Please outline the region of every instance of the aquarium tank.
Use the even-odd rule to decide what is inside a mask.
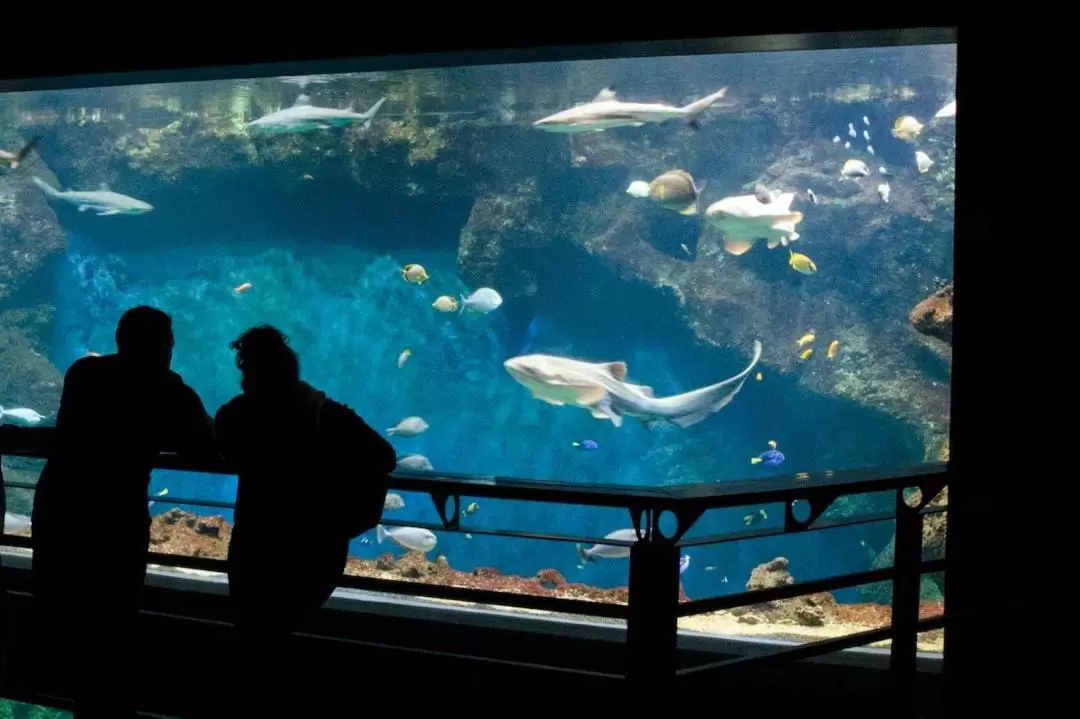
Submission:
[[[948,457],[957,46],[934,44],[728,54],[698,54],[357,71],[346,62],[339,73],[252,76],[198,81],[6,92],[0,102],[0,422],[46,426],[55,420],[65,371],[82,356],[111,353],[117,318],[132,305],[150,304],[172,315],[176,339],[173,367],[200,395],[211,414],[240,390],[230,342],[253,325],[271,323],[287,333],[307,381],[350,406],[391,440],[406,470],[647,487],[740,481],[852,468],[888,472]],[[561,544],[437,532],[438,548],[417,559],[394,543],[391,526],[354,541],[350,572],[394,572],[394,562],[370,569],[382,554],[430,563],[440,553],[454,572],[532,578],[545,571],[606,597],[626,584],[627,564]],[[681,578],[691,597],[741,591],[751,574],[782,556],[800,581],[891,562],[892,524],[881,524],[699,549]],[[168,549],[182,527],[220,526],[191,540],[226,539],[232,512],[172,504],[170,496],[231,502],[234,476],[157,471],[151,487],[157,547]],[[624,511],[466,499],[462,527],[568,531],[598,537],[630,525]],[[691,534],[710,534],[783,521],[782,507],[708,512]],[[384,515],[400,522],[438,521],[430,499],[395,492]],[[31,493],[9,489],[9,532],[25,531]],[[891,507],[887,494],[842,502],[829,512],[856,513]],[[41,462],[6,458],[7,479],[33,481]],[[887,602],[888,591],[873,587],[836,593],[841,602]],[[940,601],[935,582],[927,580],[923,597]]]

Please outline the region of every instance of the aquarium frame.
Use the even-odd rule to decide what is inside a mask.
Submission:
[[[856,470],[803,473],[783,478],[648,488],[440,473],[393,472],[390,488],[429,495],[442,524],[408,523],[439,531],[562,542],[624,544],[631,547],[628,603],[623,605],[343,575],[339,587],[409,596],[626,620],[626,681],[643,692],[674,690],[677,683],[690,678],[714,681],[891,639],[889,666],[896,706],[914,708],[918,667],[917,634],[946,626],[946,616],[919,619],[921,576],[948,570],[947,558],[924,560],[922,532],[924,516],[947,511],[947,506],[927,506],[949,482],[949,464],[931,463],[897,470]],[[894,566],[706,599],[681,602],[678,563],[682,548],[895,520]],[[892,581],[892,608],[889,626],[765,653],[680,668],[677,660],[680,617],[833,591],[883,581]],[[593,537],[460,527],[461,497],[626,509],[640,539],[632,543]],[[687,539],[685,534],[707,510],[784,503],[783,527]],[[0,426],[0,455],[47,460],[55,429]],[[818,521],[840,497],[889,491],[895,495],[894,512]],[[218,458],[188,458],[164,453],[154,463],[154,469],[235,475],[235,467]],[[224,573],[225,561],[150,552],[150,564]],[[169,496],[170,505],[232,509],[233,503]],[[30,548],[30,539],[4,534],[0,545]],[[660,526],[665,513],[674,516],[678,526],[668,537]],[[33,490],[34,483],[5,481],[4,487]],[[808,507],[807,517],[797,520],[795,505],[803,501]],[[919,502],[911,501],[913,489],[920,490]],[[384,520],[387,526],[403,526],[402,522]]]
[[[0,78],[0,93],[46,91],[227,80],[231,81],[305,75],[336,75],[445,68],[599,60],[615,58],[638,58],[853,49],[857,48],[957,44],[957,29],[954,25],[928,27],[770,34],[586,44],[548,45],[519,48],[458,50],[432,53],[409,53],[210,66],[202,65],[164,69],[159,68],[90,74]]]

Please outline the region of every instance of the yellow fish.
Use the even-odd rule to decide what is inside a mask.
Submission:
[[[755,375],[755,379],[760,382],[763,378],[763,374],[760,372],[759,372]]]
[[[923,125],[915,118],[911,116],[904,116],[896,120],[892,132],[893,136],[907,142],[913,142],[923,129]]]
[[[805,361],[811,357],[813,353],[813,348],[808,348],[798,355],[802,361]]]
[[[790,255],[789,260],[789,266],[796,271],[808,275],[813,274],[817,272],[817,268],[813,261],[806,255],[789,250]]]
[[[421,284],[429,279],[429,277],[424,267],[418,264],[407,264],[402,268],[401,273],[404,280],[412,284]]]
[[[797,345],[800,347],[813,342],[815,339],[815,335],[812,329],[797,341]]]
[[[827,359],[831,360],[835,358],[838,352],[839,346],[839,341],[834,339],[828,346],[827,355]]]
[[[464,509],[461,512],[462,518],[472,514],[476,513],[480,507],[478,503],[472,502]]]
[[[397,363],[398,369],[402,368],[405,363],[412,354],[411,349],[407,348],[399,355]]]
[[[451,296],[443,295],[436,299],[432,306],[441,312],[451,313],[456,311],[458,306],[458,301]]]

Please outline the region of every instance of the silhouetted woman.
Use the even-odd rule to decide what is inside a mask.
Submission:
[[[238,688],[249,703],[264,701],[281,712],[285,646],[291,633],[329,598],[344,570],[351,532],[330,519],[340,501],[328,495],[343,476],[384,488],[363,501],[372,506],[356,508],[376,523],[385,493],[384,477],[397,465],[393,447],[346,405],[338,403],[300,379],[298,358],[279,329],[263,325],[247,331],[233,343],[243,392],[218,410],[215,425],[222,455],[237,467],[238,483],[234,522],[228,557],[228,577],[240,650],[245,661],[234,676],[248,679],[248,686]],[[327,446],[348,448],[327,463]]]

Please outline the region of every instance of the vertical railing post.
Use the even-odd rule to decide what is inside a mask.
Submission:
[[[922,552],[922,517],[918,507],[911,507],[905,502],[903,490],[898,490],[896,504],[896,530],[894,546],[894,566],[895,572],[892,595],[892,623],[893,635],[890,653],[890,666],[893,682],[896,716],[915,716],[917,705],[916,697],[917,661],[917,628],[919,616]]]
[[[658,696],[671,696],[665,693],[673,688],[676,668],[678,603],[679,597],[679,547],[671,540],[660,536],[655,526],[647,537],[636,542],[631,548],[630,565],[626,655],[627,659],[626,674],[631,699],[650,700]]]

